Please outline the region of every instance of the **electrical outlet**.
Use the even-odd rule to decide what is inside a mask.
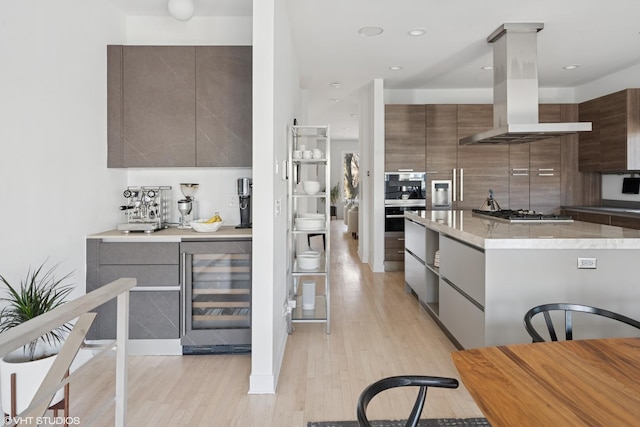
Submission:
[[[578,258],[577,261],[577,268],[580,269],[596,269],[597,267],[597,259],[595,258]]]

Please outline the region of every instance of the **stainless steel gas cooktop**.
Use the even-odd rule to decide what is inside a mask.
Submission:
[[[486,211],[477,209],[473,209],[474,215],[488,218],[500,221],[514,223],[541,223],[558,222],[562,223],[573,222],[573,218],[569,216],[558,215],[554,214],[543,214],[528,210],[508,210]]]

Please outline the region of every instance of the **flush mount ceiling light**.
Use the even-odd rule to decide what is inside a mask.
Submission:
[[[420,36],[425,34],[426,32],[426,30],[422,28],[417,28],[409,30],[407,34],[411,36]]]
[[[340,100],[336,98],[329,99],[329,101],[333,103],[338,103]]]
[[[187,21],[193,17],[195,8],[194,1],[192,0],[168,0],[168,10],[172,17],[180,21]]]
[[[358,30],[358,33],[363,36],[367,37],[380,35],[383,31],[384,30],[380,27],[374,26],[366,26],[368,27],[363,27]]]
[[[332,82],[331,85],[333,88],[339,88],[341,87],[341,83],[339,82]]]
[[[482,67],[481,68],[481,69],[486,71],[491,70],[493,70],[493,66],[484,66]]]
[[[389,69],[390,70],[394,71],[398,71],[403,69],[403,67],[398,65],[393,65],[395,66],[390,66]]]
[[[565,66],[564,65],[563,69],[568,70],[573,70],[578,68],[581,66],[578,64],[573,64]]]

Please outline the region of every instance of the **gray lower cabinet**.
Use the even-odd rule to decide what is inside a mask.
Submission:
[[[87,293],[122,277],[132,277],[137,279],[137,286],[130,292],[129,323],[129,337],[133,339],[179,339],[180,324],[179,257],[179,243],[125,243],[105,242],[100,239],[87,239],[87,274],[86,289]],[[116,301],[112,300],[96,308],[97,316],[88,334],[87,339],[114,339],[116,335]]]
[[[485,257],[483,251],[444,235],[440,235],[439,240],[440,253],[439,308],[439,320],[462,347],[466,349],[484,346],[485,338],[485,322],[484,315],[485,293]]]

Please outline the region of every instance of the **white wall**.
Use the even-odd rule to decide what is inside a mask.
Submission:
[[[249,393],[271,393],[275,392],[287,340],[286,319],[283,315],[283,307],[287,298],[286,273],[286,196],[287,184],[282,179],[281,167],[276,168],[286,156],[287,129],[301,109],[301,93],[299,89],[299,74],[290,31],[290,24],[283,0],[262,0],[254,3],[253,45],[254,49],[254,92],[253,115],[254,196],[256,203],[262,210],[260,215],[254,215],[253,307],[252,352],[252,368]],[[279,214],[275,214],[276,199],[282,203],[282,209]]]
[[[85,235],[112,228],[117,220],[122,188],[126,185],[126,173],[121,170],[107,170],[106,165],[106,43],[123,43],[126,31],[125,17],[105,0],[88,2],[81,0],[24,0],[0,2],[0,51],[3,55],[0,70],[0,194],[0,273],[13,283],[22,279],[30,267],[35,267],[48,258],[50,265],[60,262],[60,273],[75,271],[72,278],[77,287],[72,298],[85,293]]]

